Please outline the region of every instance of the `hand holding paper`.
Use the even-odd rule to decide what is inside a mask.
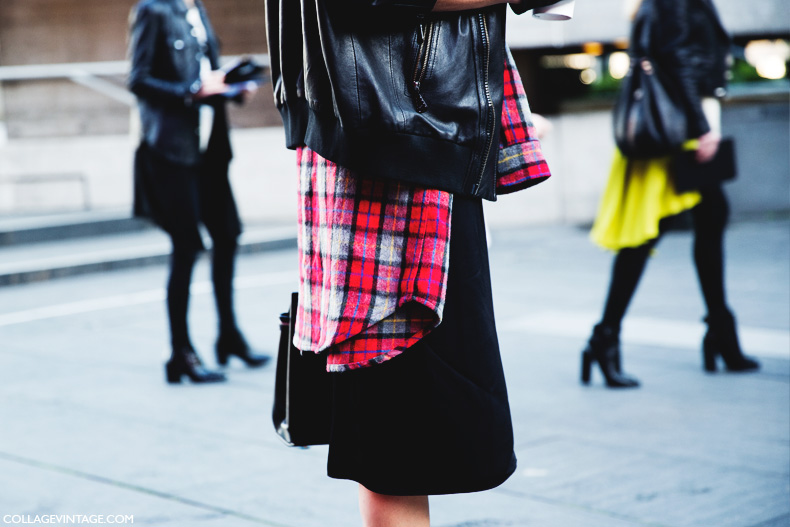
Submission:
[[[575,5],[575,0],[560,0],[559,2],[545,7],[537,8],[533,9],[533,16],[542,20],[563,21],[572,19]]]

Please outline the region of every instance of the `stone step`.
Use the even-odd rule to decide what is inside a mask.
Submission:
[[[10,246],[71,239],[144,231],[152,228],[148,222],[130,216],[129,212],[125,210],[112,210],[108,211],[73,212],[58,214],[34,215],[0,217],[0,248]]]
[[[52,239],[50,231],[45,241],[10,244],[0,248],[0,287],[8,286],[83,274],[134,267],[165,264],[169,260],[170,244],[168,237],[158,229],[143,227],[135,230],[130,223],[125,230],[115,230],[111,235],[105,231],[112,223],[101,225],[80,227],[85,234],[77,237],[72,230],[64,229],[62,238]],[[258,226],[246,228],[239,241],[239,254],[291,248],[296,247],[296,226]],[[210,248],[210,239],[206,239],[206,246]],[[14,234],[22,231],[10,231]]]

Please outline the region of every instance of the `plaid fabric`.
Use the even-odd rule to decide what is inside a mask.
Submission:
[[[502,130],[500,138],[500,149],[497,168],[497,194],[507,194],[524,189],[546,180],[551,175],[545,159],[542,153],[539,141],[531,119],[531,113],[524,88],[509,48],[506,52],[506,62],[504,84],[504,97],[502,117]]]
[[[320,352],[331,348],[328,358],[328,371],[340,371],[383,361],[398,355],[440,322],[443,308],[449,250],[451,194],[436,190],[428,190],[394,181],[362,177],[325,159],[305,146],[296,151],[300,166],[298,219],[299,223],[300,285],[294,344],[299,349]]]
[[[400,182],[364,177],[323,158],[305,146],[298,149],[299,183],[298,237],[300,268],[299,307],[297,313],[294,345],[299,349],[327,353],[327,371],[344,371],[382,362],[398,355],[441,323],[446,288],[449,253],[452,195],[448,192],[427,189]],[[497,192],[508,193],[526,188],[546,179],[550,175],[531,124],[525,93],[511,55],[508,51],[505,72],[505,102],[503,106],[501,143],[497,173]]]

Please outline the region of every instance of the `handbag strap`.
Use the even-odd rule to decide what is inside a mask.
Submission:
[[[651,47],[652,27],[654,23],[655,15],[655,7],[654,0],[643,0],[638,10],[633,23],[631,35],[629,52],[632,62],[645,59],[651,60]]]

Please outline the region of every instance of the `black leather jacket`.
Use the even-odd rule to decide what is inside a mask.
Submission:
[[[293,0],[267,0],[267,26],[275,102],[282,114],[289,149],[305,144],[326,158],[361,173],[415,183],[465,195],[495,200],[495,173],[504,85],[505,39],[505,4],[477,10],[445,13],[431,13],[436,0],[317,0],[303,3]],[[525,0],[517,11],[554,3],[558,0]]]
[[[152,149],[172,162],[184,165],[195,165],[200,161],[199,134],[199,105],[193,101],[193,96],[200,88],[200,61],[205,52],[215,70],[218,66],[218,44],[202,3],[196,2],[208,35],[207,49],[203,50],[192,32],[192,27],[186,20],[187,8],[182,0],[142,0],[137,6],[133,15],[130,39],[131,72],[128,81],[129,88],[138,98],[142,129],[142,138]],[[224,101],[217,97],[207,102],[215,107],[214,128],[212,138],[212,149],[217,147],[219,155],[231,156]]]
[[[688,138],[696,138],[711,130],[702,110],[701,98],[707,96],[724,97],[730,45],[730,39],[723,26],[711,0],[644,0],[639,10],[653,10],[650,44],[649,54],[655,59],[662,71],[680,87],[688,122]],[[637,53],[643,52],[635,36],[634,48]],[[639,29],[635,27],[635,35]]]

